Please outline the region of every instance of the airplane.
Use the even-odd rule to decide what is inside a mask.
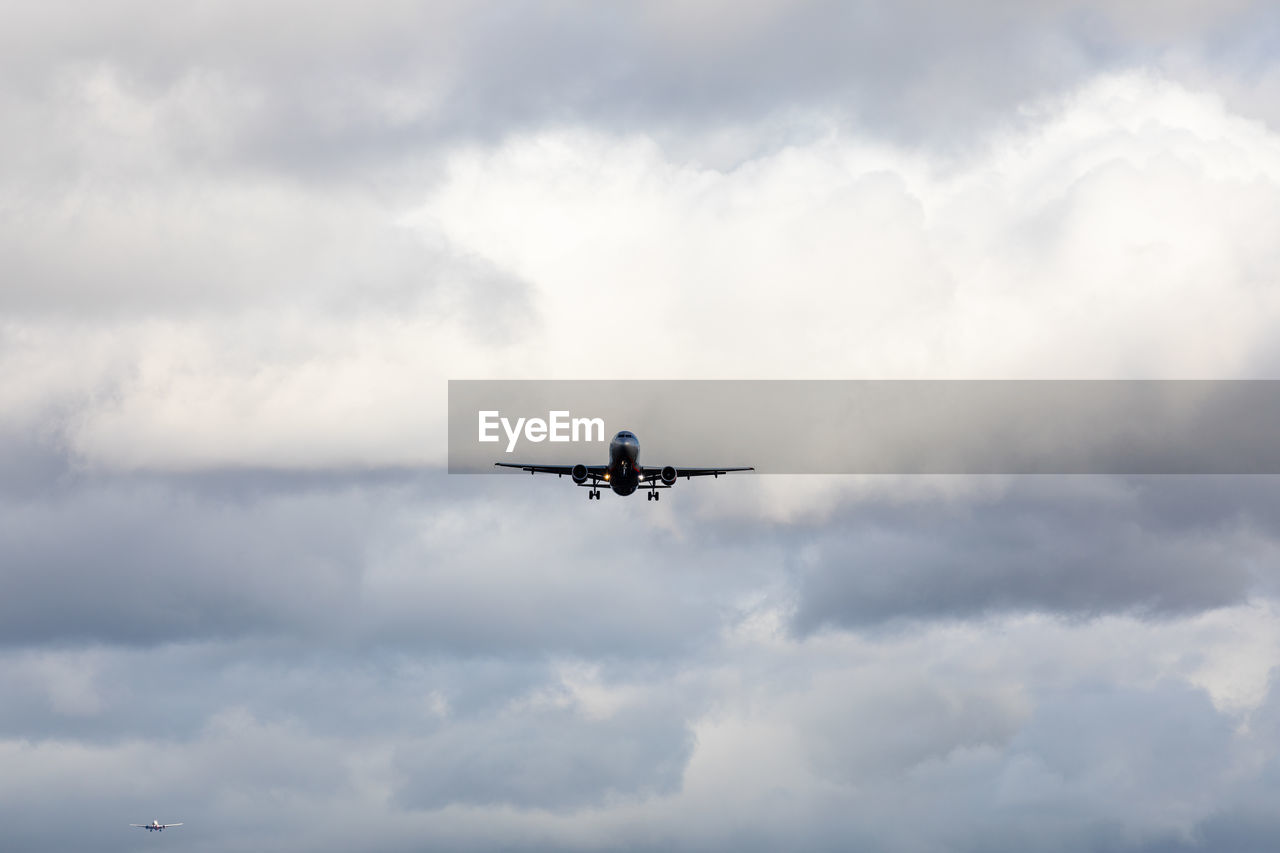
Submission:
[[[643,467],[638,464],[639,443],[634,433],[624,430],[618,432],[609,443],[609,464],[592,466],[578,464],[570,466],[556,465],[541,465],[496,462],[494,466],[520,469],[532,473],[551,473],[560,476],[569,475],[576,485],[589,488],[588,499],[600,500],[599,484],[603,481],[619,496],[629,496],[640,488],[648,489],[647,500],[660,499],[659,489],[671,488],[679,477],[714,476],[740,471],[753,471],[753,467],[704,468],[678,468],[671,466]]]
[[[152,824],[131,824],[130,827],[145,828],[150,832],[153,831],[162,831],[167,828],[180,826],[184,823],[164,824],[160,824],[157,820],[153,820]]]

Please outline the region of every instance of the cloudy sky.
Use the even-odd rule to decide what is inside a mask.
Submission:
[[[1280,682],[1280,477],[749,477],[681,485],[662,501],[586,499],[561,481],[444,474],[448,378],[1280,378],[1280,12],[1245,0],[889,2],[414,3],[78,2],[0,3],[0,843],[6,850],[371,851],[611,850],[1126,851],[1274,850],[1280,843]],[[157,839],[126,827],[156,818],[188,825]]]

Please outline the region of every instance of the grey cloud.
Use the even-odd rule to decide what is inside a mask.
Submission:
[[[802,723],[815,770],[827,778],[846,784],[879,784],[884,777],[897,776],[924,762],[942,760],[957,750],[1004,747],[1018,731],[1022,715],[1004,688],[997,685],[968,686],[951,683],[945,676],[905,673],[898,678],[884,677],[872,683],[859,681],[843,693],[833,688],[831,694],[795,710],[795,718]]]
[[[128,673],[177,678],[137,678],[123,703],[139,729],[168,713],[198,721],[176,736],[162,724],[153,735],[43,729],[34,724],[25,754],[0,735],[11,773],[0,807],[8,842],[33,838],[66,803],[87,803],[44,846],[50,850],[130,848],[105,828],[121,813],[184,819],[192,829],[190,843],[215,849],[412,850],[427,844],[477,850],[561,848],[593,838],[609,849],[773,849],[788,838],[804,849],[838,850],[852,838],[875,852],[929,849],[1067,851],[1216,849],[1213,840],[1270,837],[1275,827],[1251,817],[1274,790],[1273,694],[1247,731],[1212,707],[1204,693],[1176,680],[1129,686],[1076,661],[1069,648],[1049,655],[1010,647],[1000,628],[990,626],[955,650],[941,629],[922,642],[886,646],[797,643],[773,651],[710,642],[674,667],[623,664],[599,674],[602,687],[626,686],[629,696],[614,713],[592,714],[541,664],[416,660],[410,655],[273,654],[270,644],[224,644],[108,652],[94,663],[107,685]],[[695,721],[723,719],[753,721],[748,737],[733,744],[750,755],[757,738],[795,744],[817,776],[803,779],[759,761],[740,764],[759,778],[721,781],[709,790],[705,764],[691,802],[683,803]],[[0,688],[11,689],[12,652],[0,655]],[[1011,714],[1005,685],[1020,683],[1026,692]],[[435,690],[448,699],[439,709],[427,700]],[[1045,665],[1064,669],[1057,679],[1042,676]],[[1196,826],[1190,840],[1175,827]]]
[[[1008,822],[992,822],[969,849],[1002,849],[1128,851],[1187,851],[1268,849],[1278,839],[1276,824],[1252,806],[1249,791],[1274,790],[1274,783],[1248,770],[1242,774],[1237,757],[1260,749],[1271,752],[1255,735],[1240,735],[1232,720],[1213,711],[1204,695],[1173,684],[1162,684],[1146,690],[1077,685],[1070,690],[1040,695],[1040,710],[1013,741],[997,787]]]
[[[870,849],[889,851],[928,849],[1067,851],[1141,850],[1185,836],[1180,829],[1214,817],[1220,804],[1236,802],[1240,768],[1234,756],[1257,746],[1235,731],[1232,720],[1216,712],[1203,693],[1174,682],[1142,688],[1076,682],[1063,691],[1036,691],[1022,719],[967,714],[963,698],[954,704],[952,716],[936,715],[948,734],[968,730],[950,749],[927,752],[928,745],[945,739],[912,713],[892,721],[898,696],[870,696],[860,715],[839,726],[836,718],[803,734],[822,758],[818,769],[847,785],[850,824],[875,827]],[[890,750],[905,738],[915,742],[881,767],[858,760],[874,754],[886,739]],[[936,696],[953,699],[957,684],[941,672]],[[871,726],[857,725],[878,708],[886,718]],[[992,722],[1003,719],[1006,728],[997,734],[991,731]],[[815,705],[836,710],[815,697]],[[823,821],[830,834],[836,822]]]
[[[276,638],[255,637],[147,647],[76,645],[3,650],[0,654],[0,741],[69,742],[101,748],[140,740],[179,750],[203,737],[211,721],[230,709],[268,725],[298,727],[318,738],[378,737],[409,745],[459,726],[519,725],[521,716],[507,709],[526,696],[553,690],[563,695],[555,662],[550,656],[502,657],[463,657],[438,653],[424,655],[409,649],[338,649]],[[617,667],[613,678],[634,678],[629,668]],[[655,667],[651,677],[665,678],[669,664]]]
[[[62,484],[32,495],[29,486],[5,499],[0,532],[0,564],[7,593],[0,602],[0,642],[12,646],[102,642],[141,645],[261,636],[294,637],[328,647],[385,645],[468,654],[536,655],[569,650],[623,655],[679,653],[717,629],[719,621],[713,577],[740,588],[752,578],[718,562],[714,573],[689,573],[686,568],[704,564],[715,545],[650,534],[619,550],[609,526],[581,525],[580,493],[556,490],[551,502],[525,484],[499,510],[491,503],[498,481],[405,471],[302,474],[226,471],[190,476],[68,474]]]
[[[449,803],[568,811],[678,791],[693,744],[686,722],[698,707],[669,689],[668,671],[624,675],[645,694],[606,716],[582,713],[553,670],[540,661],[516,665],[498,660],[419,659],[398,654],[348,655],[302,650],[281,654],[262,641],[132,649],[63,650],[0,653],[0,755],[12,758],[0,806],[7,843],[39,834],[49,789],[58,789],[60,801],[76,801],[97,789],[92,805],[66,820],[46,849],[61,850],[92,842],[100,849],[128,849],[129,839],[108,831],[123,813],[185,820],[196,844],[266,845],[268,849],[343,849],[334,835],[307,840],[308,826],[360,832],[366,848],[411,849],[422,840],[393,843],[405,812],[437,811]],[[100,709],[70,715],[55,708],[22,720],[24,706],[40,703],[37,684],[76,670],[89,671],[102,696]],[[468,843],[474,849],[495,849],[503,832],[491,824]],[[452,819],[431,818],[440,837],[449,835]],[[395,790],[390,803],[379,793],[384,784]]]
[[[606,719],[585,719],[567,708],[514,712],[493,719],[450,726],[425,743],[398,751],[397,766],[408,778],[395,794],[395,803],[402,808],[435,810],[450,804],[497,805],[558,810],[597,806],[618,798],[677,792],[694,743],[681,715],[643,706]]]
[[[940,5],[926,2],[714,4],[660,4],[622,8],[566,7],[559,15],[535,5],[469,19],[459,63],[463,70],[442,113],[468,130],[495,133],[521,126],[576,121],[628,129],[755,123],[773,115],[834,114],[872,132],[950,147],[973,131],[1007,119],[1012,106],[1072,86],[1085,76],[1115,67],[1153,64],[1172,45],[1196,52],[1209,31],[1221,56],[1222,42],[1248,44],[1260,13],[1260,4],[1228,4],[1208,13],[1187,5],[1172,13],[1134,14],[1110,5],[1065,3]]]
[[[1198,823],[1191,834],[1191,838],[1176,837],[1136,848],[1143,853],[1183,853],[1187,851],[1216,851],[1229,850],[1241,853],[1263,853],[1275,849],[1280,840],[1280,823],[1268,809],[1227,812]]]
[[[1280,497],[1275,478],[1156,477],[1143,480],[1073,477],[1052,479],[1014,478],[1009,490],[991,499],[844,507],[833,526],[812,533],[804,556],[792,560],[797,586],[796,629],[805,634],[825,624],[863,626],[904,619],[967,618],[998,611],[1038,610],[1086,617],[1109,612],[1136,611],[1158,616],[1190,612],[1242,602],[1253,592],[1271,590],[1276,579],[1268,569],[1278,541],[1273,509]]]
[[[7,595],[0,607],[0,638],[7,643],[104,640],[113,642],[147,643],[303,626],[325,609],[337,609],[358,595],[362,531],[372,518],[371,509],[347,494],[327,504],[303,494],[249,506],[230,502],[194,506],[187,496],[153,484],[134,482],[114,488],[88,486],[54,497],[8,505],[0,532]]]
[[[1227,790],[1233,767],[1233,721],[1214,710],[1205,693],[1180,684],[1163,684],[1147,689],[1073,686],[1072,690],[1039,694],[1037,713],[1009,745],[1010,760],[1001,792],[1013,806],[1031,807],[1051,805],[1069,815],[1074,812],[1101,815],[1117,821],[1131,815],[1142,821],[1163,821],[1170,813],[1193,813],[1202,807],[1206,792]]]
[[[1260,18],[1272,20],[1261,4],[1222,4],[1210,13],[1187,6],[1145,14],[1103,3],[967,4],[963,6],[880,2],[840,3],[823,1],[806,3],[593,5],[589,4],[394,4],[375,13],[334,4],[220,5],[178,22],[142,5],[87,14],[79,8],[46,3],[5,46],[10,79],[36,87],[40,101],[52,93],[33,82],[60,68],[117,67],[146,100],[174,99],[171,147],[187,162],[261,164],[283,173],[386,175],[386,163],[464,138],[498,138],[514,130],[577,123],[679,138],[783,116],[795,119],[823,112],[880,134],[952,147],[974,130],[1008,120],[1013,106],[1064,90],[1102,69],[1158,64],[1169,50],[1221,59],[1235,49],[1248,56]]]

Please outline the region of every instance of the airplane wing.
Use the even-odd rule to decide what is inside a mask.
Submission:
[[[130,824],[131,827],[143,828],[147,828],[148,825],[147,825]]]
[[[182,823],[176,823],[172,824],[167,824],[163,825],[165,829],[166,828],[175,827],[185,825]]]
[[[705,468],[693,468],[675,467],[677,478],[688,478],[702,476],[717,476],[733,472],[756,470],[751,465],[741,467]],[[641,481],[646,483],[660,479],[663,466],[646,466]]]
[[[514,468],[535,474],[542,473],[555,474],[559,476],[570,476],[575,465],[530,465],[518,463],[493,463],[498,467]],[[595,480],[603,479],[607,466],[600,465],[586,466],[588,478]]]

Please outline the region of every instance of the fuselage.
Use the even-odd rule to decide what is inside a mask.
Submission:
[[[611,489],[620,496],[628,496],[635,492],[638,487],[642,469],[638,466],[639,448],[638,438],[629,431],[624,430],[617,433],[610,442],[608,468],[605,477]]]

